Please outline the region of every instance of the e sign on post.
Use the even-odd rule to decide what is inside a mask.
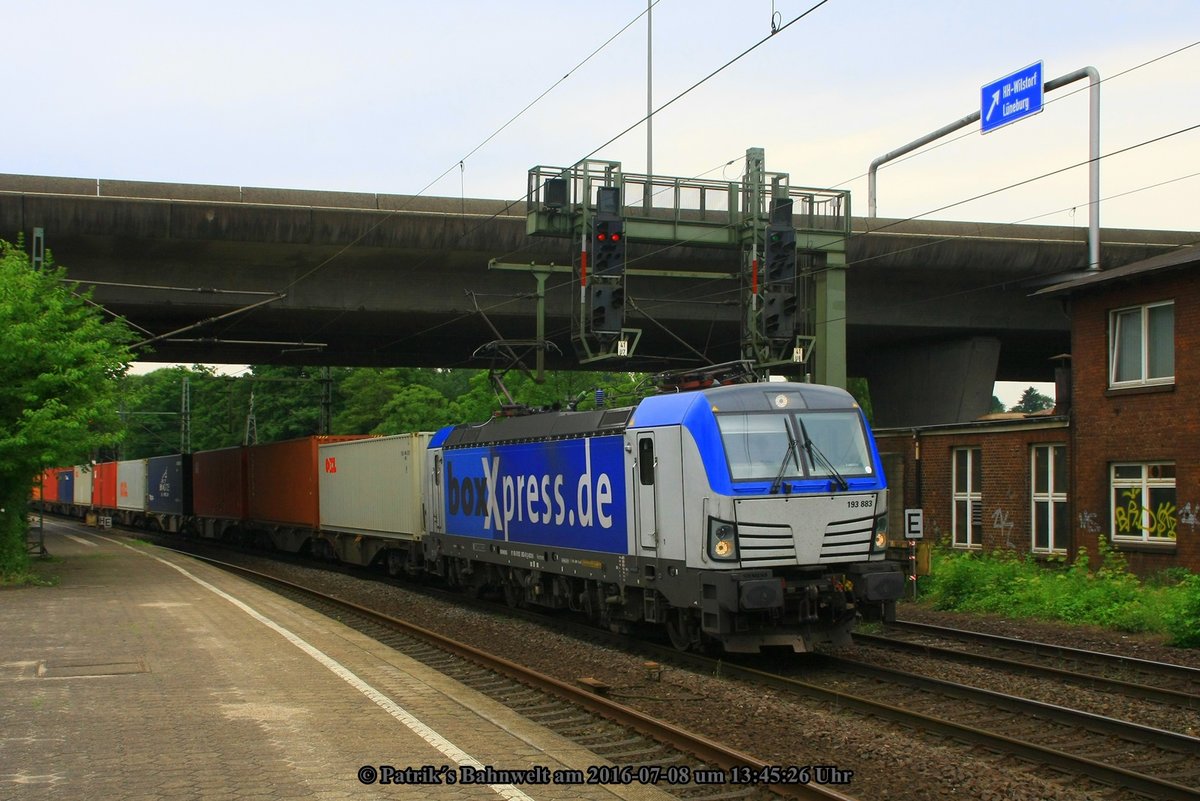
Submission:
[[[1042,111],[1044,98],[1043,64],[1039,61],[982,87],[980,108],[981,132],[986,134],[998,128]]]
[[[918,540],[923,538],[923,509],[916,508],[914,509],[905,509],[905,538],[909,540]]]

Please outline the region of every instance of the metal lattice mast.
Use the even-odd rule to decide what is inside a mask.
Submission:
[[[244,445],[252,445],[257,444],[257,431],[254,404],[254,392],[252,388],[250,395],[249,406],[244,437]]]
[[[181,396],[180,448],[182,454],[191,454],[191,423],[190,400],[190,376],[184,375],[182,379]]]

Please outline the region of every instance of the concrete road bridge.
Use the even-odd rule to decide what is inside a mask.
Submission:
[[[575,366],[570,319],[579,292],[569,273],[576,242],[527,236],[525,204],[484,200],[10,175],[0,175],[0,237],[11,240],[42,228],[46,246],[72,279],[95,289],[93,299],[155,340],[148,361],[469,367],[488,365],[472,355],[489,340],[535,338],[535,278],[526,269],[489,269],[489,263],[563,265],[546,280],[545,301],[549,367]],[[987,410],[994,380],[1053,381],[1055,357],[1069,351],[1069,321],[1057,300],[1030,297],[1031,291],[1087,267],[1086,228],[853,218],[846,246],[847,373],[868,378],[879,425],[906,425],[967,420]],[[739,356],[739,255],[734,251],[689,246],[653,247],[630,240],[627,321],[645,332],[628,369],[651,371],[734,360]],[[1102,229],[1101,265],[1108,269],[1200,241],[1196,232]]]

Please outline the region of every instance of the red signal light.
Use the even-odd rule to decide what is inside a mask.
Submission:
[[[598,233],[597,236],[597,240],[600,241],[606,241],[608,237],[607,238],[607,234],[603,233]]]
[[[612,241],[616,242],[620,240],[622,236],[618,233],[614,233],[612,236]]]

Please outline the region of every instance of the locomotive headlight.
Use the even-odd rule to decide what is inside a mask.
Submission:
[[[886,513],[875,518],[873,541],[873,546],[872,550],[875,552],[881,552],[886,550],[888,543],[888,518]]]
[[[722,561],[731,561],[738,559],[736,535],[736,524],[709,517],[707,552],[712,559]]]

